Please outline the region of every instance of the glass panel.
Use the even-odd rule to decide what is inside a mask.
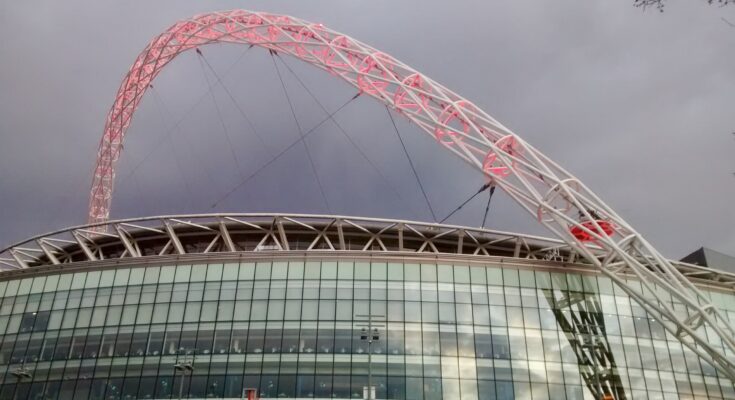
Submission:
[[[258,262],[257,264],[256,262],[255,279],[258,280],[266,280],[270,279],[271,273],[271,263],[263,262]]]
[[[356,262],[354,269],[354,279],[359,280],[370,280],[370,264],[365,262]]]
[[[180,283],[183,282],[188,282],[190,279],[191,270],[191,266],[189,265],[180,265],[176,267],[175,272],[174,282]]]
[[[397,263],[388,263],[387,272],[388,280],[394,281],[398,281],[403,280],[403,264]]]
[[[161,266],[161,271],[159,279],[159,283],[172,283],[174,279],[175,271],[176,271],[174,266],[163,266],[162,268]]]
[[[255,264],[253,263],[244,263],[240,265],[239,274],[239,280],[252,280],[254,279],[255,271]]]
[[[145,271],[145,269],[141,268],[134,268],[136,269],[132,269],[130,275],[128,285],[139,285],[143,283],[143,279]],[[91,272],[89,277],[88,275],[88,279],[92,278],[91,277]]]
[[[337,262],[323,262],[321,268],[321,280],[333,279],[337,279]]]
[[[371,266],[371,278],[373,281],[378,280],[387,280],[387,268],[388,267],[387,263],[379,263],[373,262]]]
[[[33,282],[30,289],[30,293],[33,294],[41,293],[42,292],[45,285],[46,277],[37,277],[33,279]],[[97,276],[97,279],[99,279],[99,272],[96,272]],[[0,296],[2,293],[2,291],[0,291]]]
[[[471,266],[470,269],[470,280],[472,284],[481,285],[486,284],[486,271],[484,267]]]
[[[520,270],[519,273],[520,285],[521,287],[534,288],[535,286],[535,278],[534,271],[524,270]]]
[[[220,281],[222,278],[223,264],[210,264],[207,267],[206,281]]]
[[[123,286],[127,285],[128,280],[130,272],[130,269],[119,269],[115,271],[114,286]],[[76,281],[76,276],[75,279]]]
[[[144,284],[155,284],[158,282],[160,271],[160,267],[148,267],[145,269],[145,273],[143,281]]]
[[[304,275],[304,262],[289,262],[288,267],[288,279],[297,280],[303,279]]]
[[[421,264],[421,281],[426,282],[437,282],[437,269],[436,265],[430,264]]]
[[[441,264],[437,266],[438,272],[438,282],[450,283],[454,282],[454,268],[450,265]]]

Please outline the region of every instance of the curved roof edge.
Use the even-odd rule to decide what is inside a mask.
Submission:
[[[304,251],[349,251],[442,254],[507,257],[584,265],[589,263],[579,257],[575,250],[561,240],[494,230],[402,220],[324,215],[252,213],[248,214],[226,213],[158,216],[111,221],[62,229],[33,237],[0,250],[0,271],[14,270],[46,266],[62,267],[66,264],[117,259],[122,260],[154,256],[243,252]],[[731,290],[735,290],[735,274],[685,263],[672,261],[683,274],[698,281]],[[591,250],[602,258],[605,254],[599,249],[590,245]],[[105,234],[94,230],[101,226],[107,227]]]

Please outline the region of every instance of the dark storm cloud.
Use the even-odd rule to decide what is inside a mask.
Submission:
[[[223,2],[173,1],[139,2],[47,1],[0,3],[0,201],[0,247],[34,234],[84,222],[91,170],[106,114],[125,70],[149,40],[177,20],[211,10],[243,8],[284,13],[326,24],[387,52],[470,99],[583,180],[666,255],[677,258],[702,244],[735,253],[735,178],[735,140],[729,132],[735,130],[735,30],[720,20],[721,15],[735,20],[735,8],[708,7],[696,1],[672,2],[664,15],[633,8],[630,1],[462,1],[279,1]],[[148,93],[133,121],[119,169],[113,217],[124,217],[183,212],[210,212],[212,204],[299,135],[267,52],[255,49],[234,65],[245,49],[235,46],[210,46],[202,49],[256,127],[255,135],[221,87],[214,90],[228,135],[224,134],[211,96],[192,107],[208,88],[195,54],[180,55],[155,81],[156,97]],[[332,213],[431,220],[430,214],[382,106],[361,97],[336,116],[339,122],[372,162],[372,166],[330,121],[307,139],[331,209],[326,210],[302,145],[298,146],[218,205],[217,211],[278,211]],[[440,219],[481,185],[481,178],[404,121],[397,121]],[[355,94],[348,86],[310,67],[286,60],[330,111]],[[505,196],[497,196],[490,216],[493,228],[544,233]],[[280,66],[302,127],[312,127],[325,115],[287,70]],[[481,198],[456,215],[452,222],[479,225],[485,203]]]

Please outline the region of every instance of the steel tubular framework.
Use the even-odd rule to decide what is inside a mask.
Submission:
[[[492,230],[400,220],[338,216],[295,214],[233,214],[229,213],[162,216],[130,219],[70,228],[33,237],[0,251],[0,270],[18,270],[47,266],[62,266],[76,262],[112,260],[124,260],[149,256],[189,255],[219,253],[277,251],[305,251],[336,252],[343,251],[432,254],[453,254],[474,257],[505,256],[509,258],[570,263],[582,261],[567,244],[559,240]],[[691,266],[690,273],[698,273],[702,283],[714,283],[712,272],[700,267]],[[716,274],[718,284],[727,289],[735,286],[735,275]]]
[[[327,27],[288,16],[242,10],[206,13],[177,23],[152,40],[135,61],[122,83],[107,119],[97,158],[90,197],[89,223],[102,223],[108,220],[115,175],[115,165],[120,155],[124,136],[136,108],[153,80],[166,64],[182,52],[212,43],[237,43],[261,47],[297,58],[344,80],[362,93],[378,100],[410,120],[444,147],[478,170],[494,185],[502,189],[541,223],[614,281],[672,334],[731,380],[735,380],[735,330],[713,303],[636,231],[580,181],[471,102],[387,54]],[[622,275],[629,270],[642,282],[640,290],[627,284]],[[681,307],[674,308],[667,302],[672,297]],[[600,247],[604,252],[602,257],[593,247]]]
[[[348,251],[386,254],[449,255],[486,262],[488,257],[502,257],[513,264],[528,259],[533,265],[551,263],[558,265],[592,267],[588,261],[581,258],[568,244],[561,240],[494,230],[414,221],[359,217],[303,214],[228,213],[158,216],[110,221],[103,223],[68,228],[35,236],[0,250],[0,271],[20,271],[42,267],[61,267],[80,262],[114,262],[149,257],[175,257],[183,255],[242,253],[306,251],[324,254]],[[735,290],[735,274],[680,262],[672,263],[683,274],[696,283],[728,292]],[[600,248],[591,248],[600,258],[606,253]],[[632,276],[631,271],[625,271],[625,276]]]

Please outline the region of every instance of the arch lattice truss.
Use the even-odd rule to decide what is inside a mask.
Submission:
[[[729,378],[735,381],[735,332],[721,311],[626,222],[576,178],[469,101],[391,56],[327,27],[287,16],[241,10],[203,14],[177,23],[151,41],[137,58],[124,79],[108,117],[99,150],[90,197],[89,223],[103,225],[108,219],[115,175],[115,165],[120,155],[124,136],[136,108],[155,77],[177,54],[211,43],[237,43],[261,47],[297,58],[344,80],[365,95],[375,98],[413,122],[445,149],[455,154],[483,174],[493,184],[502,189],[538,220],[612,279],[651,315],[662,323],[670,333]],[[631,272],[641,281],[641,286],[627,284],[626,275]],[[680,307],[671,307],[671,300]],[[600,248],[605,256],[599,257]]]

